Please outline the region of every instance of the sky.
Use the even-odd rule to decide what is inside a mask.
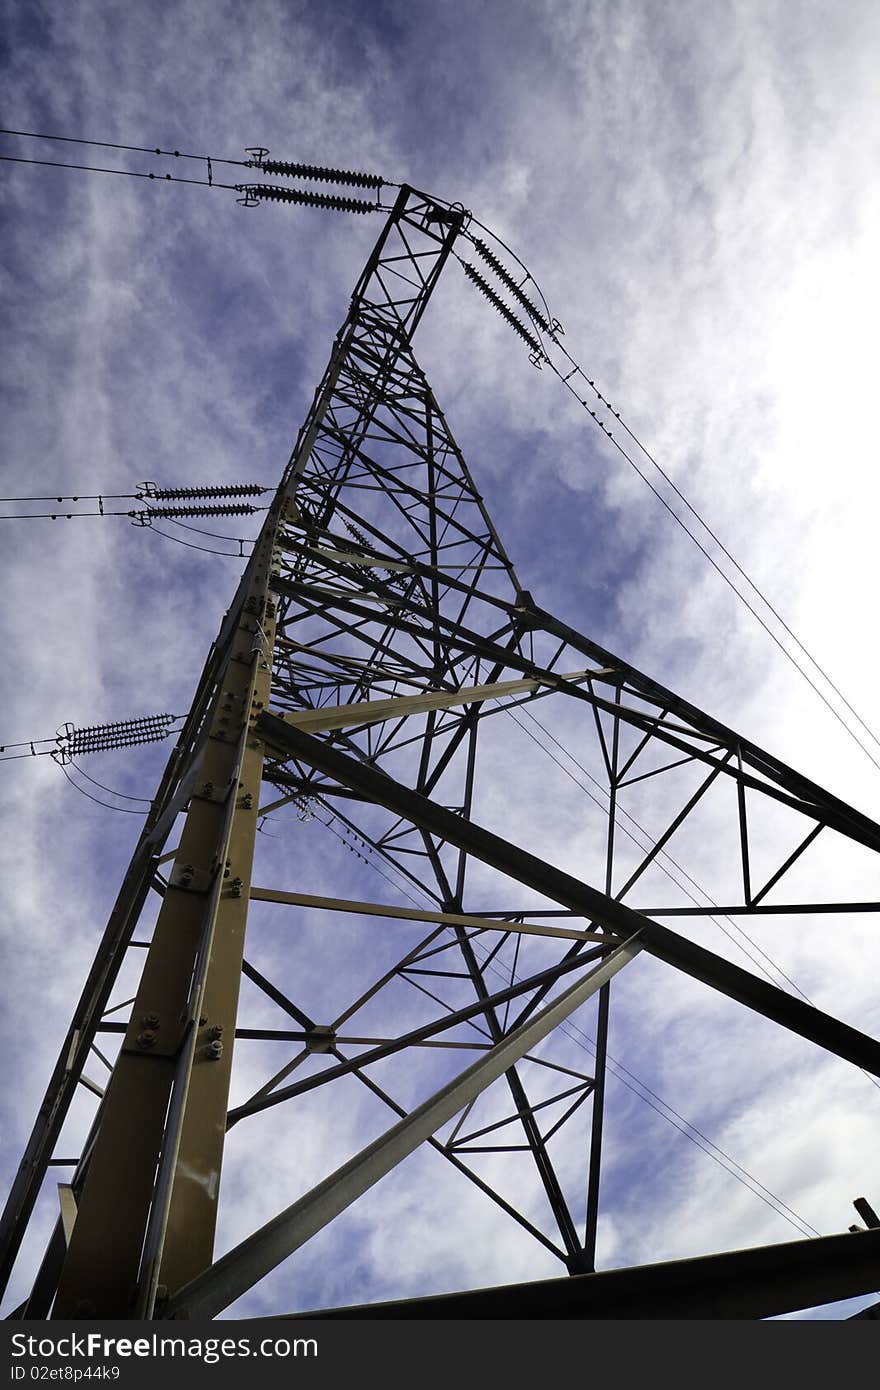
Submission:
[[[565,330],[564,343],[867,723],[876,728],[875,554],[878,496],[873,367],[877,357],[880,118],[875,95],[880,16],[869,0],[658,4],[649,0],[324,3],[39,3],[3,2],[9,128],[238,159],[254,144],[278,158],[373,172],[461,203],[501,236],[528,267]],[[4,230],[3,495],[129,493],[145,478],[171,485],[242,481],[273,485],[282,470],[380,221],[275,205],[243,210],[231,192],[4,163],[0,189]],[[523,582],[540,604],[870,815],[876,815],[880,773],[617,451],[450,264],[416,338],[416,351]],[[237,582],[241,562],[188,549],[119,518],[4,522],[3,742],[52,737],[57,727],[188,708],[201,662]],[[877,1203],[878,1090],[865,1077],[694,986],[637,961],[614,1016],[612,1055],[822,1235],[847,1229],[857,1195]],[[5,763],[3,970],[10,999],[2,1021],[6,1066],[0,1165],[10,1180],[136,835],[138,819],[85,800],[48,757]],[[422,1152],[231,1312],[233,1317],[555,1275],[559,1267]],[[791,1239],[796,1231],[618,1080],[611,1081],[599,1254],[604,1267]],[[382,1128],[351,1094],[341,1118],[307,1105],[292,1129],[260,1117],[231,1156],[219,1242],[224,1249]],[[601,823],[514,727],[490,724],[482,808],[537,853],[590,879]],[[818,1006],[876,1036],[876,917],[753,921],[748,931]],[[339,883],[354,897],[391,891],[340,858],[332,837],[291,817],[265,829],[295,843],[300,869],[287,886]],[[91,759],[90,775],[131,798],[151,796],[169,745]],[[876,867],[838,847],[817,857],[808,890],[879,898]],[[0,154],[118,165],[115,152],[1,136]],[[710,839],[688,839],[675,856],[701,884],[724,882]],[[352,982],[363,968],[356,929],[341,928],[340,958]],[[632,812],[659,830],[665,808],[641,793]],[[302,988],[333,1004],[326,971],[312,968]],[[707,927],[704,943],[746,964],[729,939]],[[25,1251],[10,1307],[40,1257]],[[559,1157],[574,1185],[580,1172],[574,1150]],[[768,863],[785,834],[768,823]],[[840,713],[854,723],[812,666],[811,675]],[[871,1300],[824,1310],[837,1318]],[[572,1036],[560,1046],[588,1062]]]

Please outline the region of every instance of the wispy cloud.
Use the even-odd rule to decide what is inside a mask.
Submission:
[[[7,110],[15,127],[240,158],[245,144],[267,144],[278,157],[373,171],[462,201],[516,250],[544,289],[571,351],[871,723],[878,670],[871,625],[878,490],[873,406],[877,310],[877,8],[867,3],[661,7],[640,3],[293,5],[276,3],[115,6],[89,0],[74,7],[12,6]],[[138,482],[276,481],[379,223],[271,206],[245,213],[227,193],[6,164],[1,190],[7,238],[3,494],[130,492]],[[522,578],[540,602],[869,813],[877,803],[877,774],[624,461],[546,371],[542,373],[451,264],[416,347]],[[4,738],[48,737],[66,718],[82,724],[153,710],[184,711],[241,565],[185,549],[117,520],[4,523]],[[639,961],[622,976],[613,1014],[612,1053],[822,1233],[847,1227],[851,1199],[870,1187],[877,1093],[867,1080],[655,964]],[[3,1037],[17,1083],[4,1102],[3,1169],[11,1175],[129,853],[137,823],[80,799],[46,759],[6,764],[4,969],[11,1001]],[[421,1153],[274,1276],[232,1312],[351,1301],[553,1274],[558,1264],[433,1152]],[[601,1258],[608,1265],[781,1239],[795,1233],[618,1081],[610,1080]],[[293,1118],[281,1107],[232,1130],[220,1243],[231,1245],[394,1118],[352,1078],[335,1113],[308,1099]],[[477,818],[587,879],[601,875],[600,812],[504,714],[488,722]],[[763,918],[749,933],[823,1008],[875,1033],[870,925],[827,918],[817,925]],[[369,972],[418,930],[373,922],[307,928],[260,916],[267,969],[296,944],[301,1002],[317,1014],[342,1009]],[[286,810],[261,838],[262,861],[288,888],[381,898],[396,891],[317,825],[302,825]],[[823,897],[830,881],[877,899],[877,871],[821,837],[802,887]],[[711,802],[701,832],[672,841],[674,857],[713,894],[730,880],[711,848],[725,808]],[[134,796],[152,794],[162,750],[97,759],[95,775]],[[448,1065],[429,1058],[417,1076],[389,1066],[388,1091],[409,1103]],[[370,1026],[430,1016],[427,1003],[402,988]],[[571,712],[536,711],[598,776]],[[655,834],[669,818],[647,784],[626,805]],[[4,142],[3,152],[84,162],[70,147]],[[243,1043],[236,1084],[244,1097],[266,1074]],[[590,1048],[573,1032],[558,1054],[590,1071]],[[698,938],[742,963],[741,946],[709,926]],[[768,865],[789,832],[767,822]],[[515,1187],[520,1156],[490,1160]],[[559,1158],[573,1187],[582,1179],[574,1149]],[[496,894],[497,879],[475,872],[474,893]],[[268,1017],[266,1002],[248,993],[249,1021]],[[317,963],[332,931],[332,973]],[[594,1008],[573,1020],[591,1038]],[[40,1251],[25,1254],[18,1295]],[[70,1130],[88,1122],[85,1097]]]

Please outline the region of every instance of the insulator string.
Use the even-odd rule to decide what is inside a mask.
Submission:
[[[237,190],[247,199],[286,202],[311,207],[360,214],[370,213],[379,210],[380,204],[333,195],[261,184],[237,185]]]
[[[266,508],[256,508],[250,504],[243,503],[239,504],[225,504],[185,507],[152,507],[143,511],[132,511],[127,514],[133,518],[145,518],[156,517],[167,519],[183,517],[250,515]]]
[[[272,176],[282,176],[361,187],[379,189],[385,184],[385,180],[379,176],[357,172],[274,160],[253,161],[253,166]]]
[[[271,490],[258,484],[216,485],[218,486],[163,488],[151,483],[142,485],[146,489],[142,495],[146,498],[160,500],[180,500],[204,497],[225,497],[261,495]]]
[[[480,238],[470,237],[471,243],[479,254],[520,303],[532,319],[536,322],[543,332],[547,333],[551,332],[551,325],[527,296],[506,268],[498,259],[487,245]]]
[[[466,275],[504,318],[514,330],[532,349],[534,353],[543,356],[542,348],[538,341],[500,298],[488,283],[470,263],[462,262],[463,268]]]
[[[178,716],[167,714],[157,714],[80,728],[67,724],[58,736],[58,751],[67,759],[93,752],[112,751],[122,748],[164,740],[171,731],[171,726]]]

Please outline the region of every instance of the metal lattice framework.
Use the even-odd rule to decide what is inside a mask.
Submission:
[[[880,1044],[660,924],[658,917],[876,911],[877,901],[802,901],[795,872],[820,837],[839,836],[877,855],[880,826],[537,606],[519,580],[412,349],[412,336],[466,216],[404,187],[371,255],[247,567],[211,651],[72,1021],[3,1217],[4,1280],[24,1235],[73,1098],[89,1084],[84,1068],[99,1036],[122,1033],[121,1048],[71,1180],[61,1188],[61,1214],[22,1317],[214,1316],[425,1143],[561,1262],[571,1290],[607,1288],[595,1267],[611,978],[642,951],[878,1076]],[[213,1253],[225,1135],[231,1127],[318,1093],[331,1110],[342,1085],[363,1086],[395,1123],[216,1262]],[[598,887],[552,865],[504,833],[510,817],[484,790],[486,767],[504,771],[499,724],[548,701],[589,744],[606,781]],[[342,846],[369,860],[412,905],[302,892],[295,849],[281,886],[260,883],[259,826],[284,804],[326,821]],[[354,997],[338,998],[329,1022],[299,993],[296,947],[256,963],[266,924],[289,912],[357,923],[368,968],[374,951],[378,968]],[[721,908],[672,893],[657,903],[667,842],[706,813],[730,897]],[[588,1072],[555,1059],[550,1045],[574,1010],[594,998],[597,1055]],[[292,1055],[230,1109],[232,1061],[238,1047],[287,1045]],[[583,1221],[562,1178],[554,1136],[588,1116],[589,1146],[583,1173]],[[621,846],[621,802],[633,787],[669,811],[663,832]],[[547,1286],[539,1312],[522,1289],[480,1316],[571,1315],[571,1296]],[[123,963],[140,948],[147,956],[128,1022],[119,1022],[112,995]],[[768,869],[759,845],[760,807],[788,819],[790,850]],[[777,1311],[786,1276],[752,1265],[721,1274],[767,1290],[756,1311]],[[237,1004],[243,979],[279,1012],[275,1027],[246,1028]],[[809,1297],[870,1290],[875,1274],[840,1275],[816,1275]],[[479,1155],[520,1154],[520,1189],[502,1192]],[[630,1312],[662,1304],[671,1276],[645,1271]],[[383,1020],[378,1036],[358,1031],[357,1017]],[[413,1316],[467,1316],[413,1303]],[[877,1232],[849,1238],[865,1253]],[[405,1105],[417,1076],[428,1090]],[[334,948],[324,935],[327,969],[334,970]]]

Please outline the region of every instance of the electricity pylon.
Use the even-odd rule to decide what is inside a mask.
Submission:
[[[660,924],[660,916],[865,911],[845,890],[822,904],[785,891],[822,832],[880,852],[879,825],[541,608],[523,587],[411,347],[413,334],[468,216],[404,186],[372,252],[257,541],[208,657],[77,1006],[3,1216],[3,1279],[8,1278],[74,1096],[89,1084],[84,1067],[102,1034],[123,1033],[121,1047],[69,1183],[61,1185],[61,1212],[31,1292],[20,1317],[208,1317],[220,1313],[425,1143],[560,1261],[565,1280],[393,1307],[394,1316],[698,1314],[710,1283],[718,1314],[754,1316],[873,1289],[880,1230],[783,1246],[634,1271],[595,1273],[611,979],[639,956],[651,956],[869,1072],[880,1076],[880,1043]],[[225,1137],[231,1127],[317,1095],[332,1112],[347,1083],[365,1087],[395,1123],[215,1262],[213,1255]],[[550,701],[593,749],[606,775],[599,885],[562,871],[508,836],[503,796],[504,742],[494,735],[506,710],[530,712]],[[327,821],[338,847],[353,850],[394,883],[392,903],[302,892],[303,845],[294,846],[281,887],[259,882],[254,857],[263,816],[287,803]],[[730,896],[722,909],[676,899],[642,911],[625,903],[637,884],[657,893],[666,844],[705,812]],[[256,967],[261,934],[280,912],[334,924],[301,949],[319,952],[333,1016],[315,1016],[294,942]],[[551,1044],[586,1001],[593,1000],[596,1055],[588,1073],[555,1060]],[[624,790],[637,783],[667,814],[665,829],[622,852]],[[233,1054],[259,1042],[272,1045],[273,1068],[249,1096],[229,1107]],[[561,1171],[557,1135],[585,1119],[580,1210]],[[768,868],[756,832],[765,805],[789,823],[788,851]],[[123,963],[145,948],[144,971],[126,1022],[110,1002]],[[244,978],[277,1010],[276,1027],[247,1028],[237,1006]],[[500,1190],[491,1159],[514,1151],[521,1156],[517,1191]],[[334,942],[347,921],[361,934],[356,970]],[[293,1052],[278,1068],[279,1045]]]

